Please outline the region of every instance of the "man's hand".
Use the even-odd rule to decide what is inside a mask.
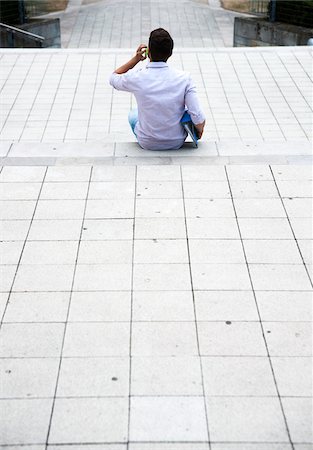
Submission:
[[[199,139],[201,139],[201,138],[203,134],[205,124],[205,120],[204,122],[199,124],[195,124],[195,127],[197,131]]]
[[[143,44],[142,44],[136,49],[136,54],[132,59],[122,66],[115,70],[115,73],[119,74],[123,74],[127,72],[134,67],[141,61],[145,60],[146,56],[145,51],[146,53],[147,46]]]
[[[146,59],[147,58],[146,53],[147,45],[143,44],[142,44],[137,48],[136,52],[136,56],[140,62]]]

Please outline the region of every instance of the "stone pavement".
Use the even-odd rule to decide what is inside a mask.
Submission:
[[[187,145],[180,151],[152,152],[139,149],[128,129],[127,114],[134,101],[130,94],[113,92],[107,82],[110,72],[133,53],[127,49],[10,50],[1,50],[0,235],[0,313],[2,317],[0,336],[0,446],[9,450],[312,450],[312,441],[312,111],[312,52],[307,47],[259,49],[176,49],[172,64],[192,72],[207,119],[207,132],[197,151]]]
[[[0,444],[10,449],[48,449],[162,450],[310,450],[312,440],[312,295],[312,203],[312,169],[306,165],[187,165],[92,166],[7,166],[1,169],[1,312],[3,319],[1,331]]]
[[[98,140],[109,142],[133,142],[134,138],[129,128],[127,118],[129,109],[134,105],[134,98],[128,93],[114,91],[108,83],[108,78],[114,68],[130,58],[134,50],[77,50],[37,50],[10,51],[2,50],[1,55],[1,141],[8,143],[48,142],[59,143],[91,142]],[[272,142],[294,143],[292,154],[307,153],[307,147],[312,137],[312,50],[308,47],[288,47],[282,48],[248,49],[177,49],[171,61],[172,65],[190,72],[197,85],[199,97],[207,118],[207,123],[204,143],[222,142],[231,143],[231,151],[235,154],[243,154],[232,144],[250,141],[258,145],[269,144],[266,153],[274,154]],[[248,154],[253,154],[253,145],[250,146]],[[200,152],[205,152],[205,144]]]
[[[67,9],[63,14],[55,14],[61,18],[62,42],[62,47],[105,48],[121,48],[137,47],[140,42],[147,42],[151,30],[162,26],[170,31],[178,47],[221,47],[225,46],[232,47],[233,43],[233,27],[234,17],[243,15],[222,9],[218,0],[197,0],[172,0],[168,1],[162,0],[103,0],[93,1],[71,0]]]

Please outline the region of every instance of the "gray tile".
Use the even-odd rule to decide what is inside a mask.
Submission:
[[[231,189],[233,198],[260,198],[264,199],[269,198],[278,198],[279,196],[275,183],[272,181],[247,180],[243,181],[235,180],[230,181]]]
[[[239,239],[240,237],[238,228],[237,223],[235,218],[217,218],[211,217],[209,218],[187,218],[187,225],[188,235],[189,239]]]
[[[170,217],[170,218],[175,217],[177,218],[184,217],[184,212],[183,203],[182,199],[137,199],[136,204],[136,217],[143,218],[156,218],[161,217],[165,218]]]
[[[78,260],[78,264],[132,264],[132,240],[120,240],[122,241],[114,240],[112,241],[108,240],[105,241],[85,241],[81,242],[79,249]]]
[[[207,397],[207,407],[210,412],[210,434],[212,441],[223,442],[284,442],[289,446],[289,441],[282,413],[279,402],[277,398],[265,397]],[[228,420],[231,416],[232,420]]]
[[[92,173],[92,181],[119,181],[117,182],[126,181],[131,181],[135,180],[135,175],[136,167],[114,166],[94,166]]]
[[[27,220],[32,219],[33,214],[35,210],[36,205],[36,201],[28,200],[23,201],[13,200],[7,201],[0,201],[1,219],[6,220]]]
[[[309,278],[303,265],[297,264],[250,264],[249,267],[254,288],[256,291],[261,290],[279,290],[283,291],[296,290],[300,291],[303,290],[310,290],[311,286]]]
[[[193,165],[183,165],[182,168],[182,176],[184,181],[227,181],[226,173],[224,166],[211,166],[205,165],[207,166]]]
[[[82,224],[81,220],[74,220],[67,219],[63,220],[34,220],[33,219],[28,237],[28,241],[66,241],[79,240]]]
[[[211,444],[211,450],[292,450],[291,444],[289,444],[285,442],[281,444],[267,443],[269,444],[263,443],[255,443],[249,442],[251,443],[228,444],[230,443],[217,444],[219,443],[215,444],[216,443]]]
[[[4,319],[4,322],[66,322],[68,305],[70,296],[70,292],[12,292],[10,298]]]
[[[213,291],[195,291],[194,293],[195,305],[197,317],[197,321],[258,321],[259,319],[254,297],[252,291]]]
[[[249,180],[256,181],[254,180],[267,181],[272,181],[273,177],[269,166],[265,165],[249,165],[245,164],[243,165],[233,165],[227,166],[227,173],[230,180],[237,180],[241,181],[245,180]]]
[[[86,442],[101,443],[126,442],[127,436],[128,398],[88,398],[56,399],[49,439],[49,443],[77,443]],[[115,420],[117,416],[120,420]]]
[[[291,181],[279,181],[281,180],[277,181],[278,189],[281,196],[282,197],[293,197],[291,198],[300,197],[312,197],[312,192],[313,186],[312,181],[303,180]]]
[[[195,290],[250,290],[251,286],[247,269],[246,264],[199,264],[193,263],[191,267],[192,272],[193,284]]]
[[[62,450],[95,450],[99,449],[99,444],[81,444],[74,445],[76,444],[64,445],[62,443]],[[127,450],[127,445],[119,444],[102,444],[101,447],[104,450]],[[61,447],[57,444],[58,445],[51,445],[50,443],[49,448],[52,450],[57,450]]]
[[[39,265],[20,265],[17,273],[13,287],[13,291],[20,292],[29,291],[27,292],[42,291],[68,291],[71,289],[74,270],[74,266],[70,265],[42,265],[44,266]]]
[[[74,285],[73,289],[76,291],[126,291],[131,289],[131,278],[132,268],[131,264],[87,264],[89,265],[81,264],[76,267]]]
[[[156,239],[150,240],[135,240],[134,245],[134,263],[169,263],[183,263],[185,264],[189,262],[187,244],[185,240],[181,239],[166,240],[164,239]]]
[[[134,273],[133,278],[134,282],[133,286],[134,290],[151,291],[184,290],[191,290],[190,272],[188,264],[134,264]]]
[[[292,218],[291,216],[290,220],[291,226],[296,238],[299,239],[312,239],[313,237],[313,223],[312,218]]]
[[[110,356],[116,357],[129,355],[129,344],[130,329],[129,324],[125,323],[69,323],[67,327],[63,352],[63,356],[68,357],[87,357]]]
[[[75,264],[77,253],[78,246],[78,242],[68,241],[28,241],[25,246],[21,260],[21,264],[40,265],[46,265],[52,264],[56,265],[67,264]]]
[[[0,291],[0,317],[2,318],[3,315],[6,307],[9,296],[9,292],[7,293],[1,293]]]
[[[99,219],[97,220],[85,219],[84,222],[82,232],[82,240],[97,240],[95,241],[104,240],[120,240],[124,239],[127,240],[133,238],[133,219],[107,219],[103,220]]]
[[[309,265],[312,264],[313,264],[313,240],[311,239],[312,240],[306,239],[308,240],[301,239],[300,241],[299,238],[297,242],[298,244],[300,249],[301,255],[302,260],[303,258],[304,263]]]
[[[287,218],[240,218],[238,219],[241,235],[243,239],[293,239],[293,235]]]
[[[146,199],[175,199],[175,198],[179,199],[183,197],[183,193],[181,183],[180,181],[138,181],[137,184],[136,194],[137,198]]]
[[[201,374],[200,362],[198,357],[150,357],[132,357],[132,369],[131,392],[132,396],[160,396],[158,395],[169,396],[190,395],[201,396],[203,392]]]
[[[130,443],[129,446],[129,450],[178,450],[178,444],[179,446],[179,450],[209,450],[209,443],[181,443],[177,444],[169,443]]]
[[[102,322],[129,321],[131,312],[131,292],[113,292],[106,291],[102,292],[73,292],[72,295],[68,320],[74,322]]]
[[[271,166],[276,180],[299,180],[297,181],[306,180],[312,180],[312,166],[307,166],[292,164],[294,165],[275,165]]]
[[[1,382],[0,387],[0,398],[22,398],[53,397],[54,395],[58,372],[59,364],[59,358],[32,358],[12,359],[2,358],[0,361]]]
[[[186,217],[196,218],[217,217],[221,217],[230,218],[235,217],[235,213],[231,199],[185,199]]]
[[[180,181],[181,179],[180,166],[170,166],[150,165],[148,166],[138,166],[137,171],[137,180],[140,182],[147,181],[151,182],[152,181]]]
[[[185,222],[184,218],[170,218],[167,217],[163,218],[135,218],[135,239],[186,239],[186,229]]]
[[[77,200],[82,199],[86,199],[88,187],[88,182],[45,182],[43,185],[42,190],[40,195],[40,199],[49,200],[61,200],[59,199],[70,200],[72,199]]]
[[[257,303],[262,321],[305,321],[312,317],[313,300],[311,292],[283,291],[257,291],[256,294]]]
[[[0,264],[5,265],[17,265],[19,262],[20,257],[24,244],[22,241],[10,241],[8,242],[0,242]]]
[[[267,240],[263,239],[255,240],[243,240],[243,242],[247,260],[249,264],[259,263],[278,264],[301,264],[302,262],[301,256],[296,243],[294,240]]]
[[[41,183],[32,183],[20,182],[18,183],[1,183],[0,194],[0,200],[37,200],[41,187]]]
[[[285,218],[286,214],[280,199],[270,198],[272,199],[245,199],[235,198],[234,201],[237,216],[240,218],[244,217],[251,218]]]
[[[230,198],[230,190],[227,181],[184,181],[183,187],[184,193],[184,198],[193,198],[197,199],[202,198],[206,199],[215,198]]]
[[[30,222],[29,220],[2,220],[0,224],[0,241],[24,241],[26,237],[29,228]]]
[[[131,182],[119,181],[111,182],[107,181],[105,182],[91,182],[90,184],[88,196],[89,199],[122,199],[129,198],[133,199],[135,194],[135,181]]]
[[[9,292],[12,286],[12,285],[15,275],[17,269],[16,266],[12,265],[0,265],[0,292]]]
[[[228,322],[198,322],[198,330],[200,350],[200,354],[203,356],[266,356],[267,353],[263,338],[262,331],[260,324],[256,322]]]
[[[272,396],[276,396],[276,389],[268,357],[202,357],[202,364],[205,390],[206,396]]]
[[[312,398],[282,398],[283,409],[286,416],[288,427],[290,432],[291,438],[293,442],[306,443],[312,443],[312,418]]]
[[[123,396],[127,397],[129,394],[129,358],[93,358],[87,357],[85,358],[63,358],[58,382],[57,397],[102,397],[107,396],[111,397],[118,396]]]
[[[87,203],[85,218],[90,219],[125,219],[134,217],[134,199],[111,199],[95,200],[89,199]]]
[[[39,200],[34,218],[35,219],[53,219],[57,220],[66,219],[82,219],[84,214],[85,202],[84,200]]]
[[[312,397],[312,358],[308,357],[271,357],[271,360],[280,395],[283,397],[291,396],[298,397]]]
[[[191,322],[160,322],[156,323],[150,322],[133,323],[132,332],[132,356],[194,356],[198,354],[197,345],[195,325]]]
[[[47,172],[45,179],[46,182],[88,182],[90,177],[91,168],[87,166],[49,166]]]
[[[21,324],[3,324],[1,332],[1,337],[2,343],[0,351],[1,357],[59,357],[60,355],[64,331],[64,324],[47,324],[31,323]]]
[[[224,240],[212,239],[208,240],[202,239],[189,239],[190,258],[191,264],[198,263],[230,263],[238,263],[245,264],[245,257],[243,251],[241,240],[229,240],[231,239]]]
[[[3,182],[42,182],[46,171],[46,167],[26,166],[7,166],[3,168],[1,173],[0,180]]]
[[[144,292],[136,291],[133,295],[133,302],[132,309],[133,321],[194,321],[194,315],[193,300],[191,291],[158,291]]]
[[[264,331],[270,356],[312,356],[312,328],[310,322],[266,322],[264,326]]]
[[[11,400],[0,400],[0,417],[2,425],[2,431],[0,437],[0,443],[3,445],[34,444],[45,444],[48,431],[49,423],[52,407],[53,399],[25,399]]]
[[[133,441],[185,441],[185,442],[198,440],[203,441],[207,440],[207,430],[203,397],[152,397],[146,398],[136,397],[132,397],[131,401],[130,432],[130,439]]]
[[[312,199],[308,198],[284,198],[283,201],[285,207],[287,212],[288,217],[293,218],[312,218],[312,203],[313,205]]]

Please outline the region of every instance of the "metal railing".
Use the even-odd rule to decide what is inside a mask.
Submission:
[[[269,0],[250,0],[249,3],[249,9],[252,14],[260,15],[265,16],[263,15],[268,15]]]
[[[4,35],[6,38],[6,47],[14,48],[15,47],[20,47],[23,45],[16,45],[24,41],[25,42],[32,45],[26,45],[26,46],[38,48],[42,48],[45,37],[31,33],[27,31],[8,25],[1,23],[0,24],[1,42]],[[0,42],[0,47],[4,46]]]

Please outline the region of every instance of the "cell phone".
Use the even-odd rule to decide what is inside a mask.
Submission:
[[[146,59],[147,58],[149,53],[149,49],[147,48],[146,47],[145,54]]]

